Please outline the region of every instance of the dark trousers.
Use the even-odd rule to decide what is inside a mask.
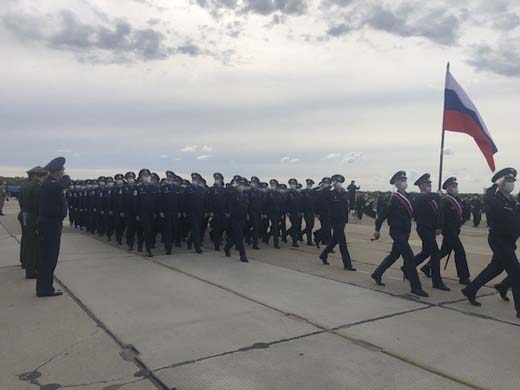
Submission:
[[[279,226],[280,218],[280,214],[276,213],[271,213],[269,214],[270,226],[270,232],[273,238],[274,244],[277,245],[279,244],[280,227]]]
[[[117,211],[114,211],[114,220],[115,230],[116,240],[118,243],[122,241],[123,234],[126,226],[125,219],[124,217],[121,217],[121,212]]]
[[[211,223],[212,227],[212,240],[216,249],[220,247],[222,243],[223,232],[225,231],[226,220],[224,212],[220,211],[215,212]]]
[[[20,210],[17,217],[21,227],[20,251],[19,257],[22,268],[25,268],[25,262],[26,242],[26,235],[25,228],[23,222],[22,210],[21,212]]]
[[[178,219],[178,212],[165,212],[165,216],[162,220],[162,236],[165,248],[168,251],[172,249],[175,238],[177,233]]]
[[[391,252],[376,269],[373,274],[374,277],[381,278],[384,272],[390,267],[402,256],[404,260],[404,268],[405,274],[409,281],[412,290],[418,290],[422,288],[419,277],[417,273],[413,252],[408,242],[409,234],[405,233],[391,233],[390,234],[394,242],[392,248]]]
[[[190,226],[191,232],[189,241],[194,245],[195,249],[200,249],[201,243],[201,233],[202,217],[202,213],[190,212],[188,215]]]
[[[231,229],[231,236],[228,237],[225,247],[225,250],[228,251],[235,245],[240,254],[240,258],[242,259],[246,258],[246,254],[244,244],[244,231],[246,219],[232,218],[230,219]]]
[[[333,233],[332,238],[326,247],[319,256],[326,259],[328,255],[334,248],[339,243],[340,251],[342,256],[342,260],[345,267],[351,268],[352,266],[351,258],[348,250],[347,245],[345,234],[345,228],[346,224],[342,221],[332,221],[332,227]]]
[[[297,242],[300,238],[301,234],[302,216],[300,213],[291,213],[289,217],[291,224],[291,230],[290,228],[291,236],[293,242]]]
[[[415,263],[417,267],[428,258],[430,258],[429,264],[431,268],[433,286],[438,286],[443,284],[443,283],[440,271],[440,251],[436,239],[435,229],[419,225],[417,227],[417,232],[422,241],[422,251],[415,256]]]
[[[441,253],[440,255],[441,259],[445,257],[452,251],[454,252],[454,256],[455,260],[457,273],[459,280],[469,279],[470,273],[468,268],[465,250],[459,236],[461,230],[459,229],[455,231],[447,231],[442,234],[444,235],[441,247]]]
[[[105,213],[104,218],[105,232],[108,239],[111,239],[114,229],[114,218],[113,211],[111,216],[110,213],[112,213],[108,211],[106,212]]]
[[[261,220],[260,212],[252,212],[249,214],[249,218],[250,232],[252,244],[253,246],[257,246],[259,241]]]
[[[520,314],[520,265],[516,256],[516,245],[514,241],[490,234],[488,238],[488,242],[493,252],[493,256],[490,263],[486,267],[466,288],[467,291],[475,295],[481,287],[504,271],[509,275],[501,284],[504,286],[508,286],[512,287],[514,301],[516,312]]]
[[[312,232],[314,227],[315,221],[315,216],[314,212],[310,211],[306,211],[304,215],[305,223],[305,231],[307,239],[307,244],[312,244]]]
[[[327,215],[321,215],[319,218],[321,226],[316,235],[316,240],[319,244],[321,242],[326,244],[330,241],[331,237],[331,226],[330,217]]]
[[[128,213],[126,216],[126,242],[129,248],[133,248],[133,247],[135,243],[135,238],[137,227],[136,215],[132,213]]]
[[[96,228],[98,236],[100,237],[104,235],[106,231],[106,227],[105,222],[106,211],[103,211],[103,215],[99,210],[98,213],[96,216]]]
[[[145,211],[139,215],[140,219],[140,223],[142,227],[143,233],[144,243],[146,251],[150,251],[154,246],[154,222],[153,213]],[[142,247],[142,244],[138,246]],[[142,243],[142,239],[140,242]]]
[[[23,245],[25,246],[24,253],[24,263],[27,276],[36,274],[38,267],[39,260],[40,254],[40,244],[38,231],[36,225],[32,225],[24,227],[24,236],[25,236]]]
[[[53,274],[56,267],[59,254],[62,228],[62,220],[42,219],[39,222],[38,227],[40,243],[40,256],[38,264],[38,270],[36,286],[37,294],[48,294],[54,292],[53,281]]]

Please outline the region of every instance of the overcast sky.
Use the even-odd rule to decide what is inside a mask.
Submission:
[[[0,0],[0,175],[21,175],[26,169],[60,155],[66,156],[68,173],[79,179],[148,167],[163,175],[167,168],[184,175],[194,170],[208,176],[219,170],[228,178],[234,174],[285,179],[292,177],[317,179],[337,173],[357,180],[364,189],[389,189],[388,179],[396,170],[405,169],[411,178],[428,171],[437,178],[446,62],[451,61],[451,71],[479,109],[499,150],[495,157],[497,168],[520,165],[519,105],[520,100],[520,2],[512,0],[432,0],[428,1],[328,0]],[[445,175],[457,175],[462,191],[481,191],[492,174],[474,141],[464,134],[446,133]]]

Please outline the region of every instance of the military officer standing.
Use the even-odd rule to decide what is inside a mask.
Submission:
[[[29,182],[23,185],[20,191],[19,202],[21,210],[22,229],[21,250],[26,275],[26,279],[36,279],[40,245],[37,227],[37,221],[39,209],[39,194],[42,182],[46,177],[48,172],[41,167],[37,166],[27,172],[30,178]]]
[[[117,245],[122,245],[122,239],[125,228],[125,219],[124,196],[124,178],[123,174],[119,173],[114,176],[115,181],[115,185],[112,191],[112,196],[111,205],[113,213],[113,220]]]
[[[62,295],[62,291],[58,290],[53,287],[53,274],[56,267],[60,248],[60,243],[63,221],[67,214],[67,207],[64,194],[64,190],[68,185],[70,180],[68,176],[64,176],[64,170],[65,158],[58,157],[47,164],[45,168],[49,173],[43,182],[40,190],[39,201],[39,210],[37,226],[40,237],[40,258],[38,264],[36,291],[37,297],[45,297]]]
[[[135,242],[137,230],[137,217],[136,212],[138,189],[136,181],[136,174],[130,171],[125,174],[125,178],[128,184],[123,189],[123,203],[126,226],[126,241],[129,251],[133,251]]]
[[[491,179],[494,184],[486,194],[485,200],[489,219],[489,230],[488,241],[493,254],[491,261],[485,269],[470,283],[461,292],[467,297],[471,304],[478,306],[482,305],[476,299],[476,295],[480,287],[497,276],[505,270],[509,277],[501,285],[505,290],[498,289],[503,299],[508,287],[512,287],[517,319],[520,318],[520,266],[515,252],[517,247],[516,243],[520,235],[520,203],[511,195],[514,189],[514,184],[516,180],[517,172],[514,168],[505,168],[496,173]]]
[[[408,241],[411,230],[411,223],[414,211],[412,203],[409,196],[406,192],[407,186],[407,179],[405,171],[399,171],[391,177],[390,183],[396,187],[396,192],[393,193],[388,203],[382,206],[381,212],[378,215],[375,224],[374,240],[380,239],[380,230],[384,221],[387,220],[390,227],[390,235],[393,240],[393,244],[391,252],[371,275],[378,285],[383,286],[382,279],[382,274],[402,256],[404,260],[404,272],[410,283],[412,294],[424,297],[428,297],[428,295],[422,288],[420,280],[415,266],[414,255]]]
[[[348,222],[349,205],[348,194],[346,190],[342,186],[345,180],[342,175],[334,175],[331,179],[334,184],[333,189],[327,192],[330,214],[330,218],[333,234],[331,239],[319,257],[325,265],[329,264],[327,260],[329,254],[338,243],[339,245],[344,267],[345,270],[356,271],[352,264],[351,258],[347,246],[345,234],[345,227]]]
[[[419,187],[421,192],[415,197],[415,218],[417,225],[417,232],[422,241],[422,249],[420,253],[415,256],[415,263],[417,267],[426,259],[430,258],[430,266],[421,268],[428,277],[432,276],[433,288],[445,291],[451,291],[443,282],[440,271],[440,251],[435,237],[441,233],[438,216],[440,200],[439,193],[432,193],[432,183],[428,172],[418,178],[414,184]]]

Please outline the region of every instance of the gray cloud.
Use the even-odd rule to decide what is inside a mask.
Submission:
[[[15,36],[21,40],[40,43],[52,49],[73,52],[81,62],[110,63],[130,63],[140,61],[162,60],[176,54],[183,54],[192,56],[207,55],[213,55],[210,51],[203,49],[194,43],[188,41],[175,45],[170,44],[165,34],[155,28],[137,28],[122,20],[114,20],[110,23],[89,24],[83,23],[73,11],[63,10],[50,19],[56,23],[51,23],[47,20],[28,15],[7,14],[2,17],[2,24]]]
[[[240,14],[249,13],[263,15],[270,15],[277,12],[288,15],[302,15],[308,10],[308,0],[195,0],[196,4],[203,8],[207,9],[212,15],[217,17],[220,16],[222,11],[231,11]]]
[[[343,14],[343,19],[340,23],[336,22],[326,31],[329,36],[337,37],[365,27],[404,37],[422,37],[442,45],[451,45],[456,43],[459,34],[460,20],[458,16],[446,10],[445,6],[432,7],[416,2],[403,2],[395,6],[386,5],[379,2],[375,3],[361,3],[356,7]],[[335,5],[350,5],[348,1],[335,0]],[[329,3],[333,0],[323,0]]]
[[[496,44],[492,45],[485,43],[478,44],[471,47],[469,59],[466,61],[478,70],[491,72],[505,76],[520,76],[520,48],[519,37],[503,36]]]
[[[492,21],[491,23],[494,29],[508,31],[520,26],[520,16],[512,12],[504,13],[497,15]]]

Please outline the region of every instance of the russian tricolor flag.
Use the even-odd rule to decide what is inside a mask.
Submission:
[[[484,122],[474,104],[451,74],[448,67],[446,75],[444,109],[443,130],[465,133],[473,137],[486,159],[491,170],[495,172],[495,165],[493,156],[498,150],[492,139]]]

